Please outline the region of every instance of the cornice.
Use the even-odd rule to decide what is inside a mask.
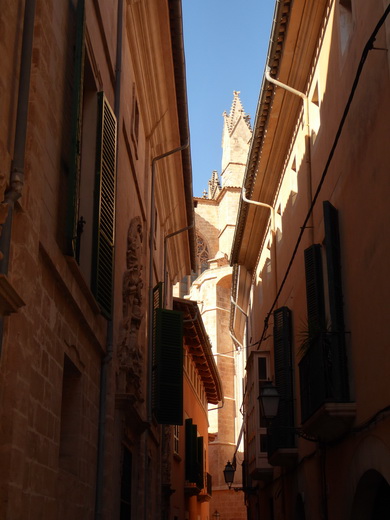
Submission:
[[[208,402],[212,404],[217,404],[223,398],[222,383],[214,358],[209,337],[205,329],[201,315],[198,306],[196,302],[179,298],[173,298],[173,309],[184,312],[184,328],[185,342],[196,366],[203,383]]]
[[[264,76],[262,82],[254,126],[253,136],[248,157],[243,184],[247,198],[273,205],[280,176],[286,155],[302,104],[299,98],[268,82]],[[302,0],[281,0],[276,6],[266,65],[270,66],[272,76],[302,92],[306,92],[318,41],[318,37],[328,0],[320,0],[316,2],[306,2]],[[257,238],[265,233],[269,215],[240,199],[236,229],[233,241],[231,256],[231,264],[243,264],[250,270],[255,267],[258,252],[254,249],[261,244],[261,239],[254,242],[251,238],[251,233],[255,233]],[[277,139],[277,147],[273,146]]]

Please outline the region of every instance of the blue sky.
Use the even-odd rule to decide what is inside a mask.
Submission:
[[[269,41],[275,2],[271,0],[183,0],[183,18],[190,128],[193,182],[194,196],[201,197],[213,170],[221,171],[221,161],[222,153],[221,144],[223,121],[222,112],[230,111],[234,90],[240,91],[240,96],[245,112],[250,114],[253,125]]]

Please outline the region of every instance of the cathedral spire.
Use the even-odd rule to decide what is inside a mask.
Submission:
[[[225,124],[230,132],[232,132],[237,121],[242,117],[249,129],[251,129],[249,120],[249,116],[245,114],[241,100],[239,96],[240,91],[234,91],[233,94],[234,95],[232,104],[230,114],[226,114],[226,110],[223,114],[225,120]]]
[[[222,187],[227,186],[241,186],[245,168],[247,156],[249,151],[249,145],[252,133],[250,123],[250,117],[245,112],[239,95],[240,91],[234,91],[231,109],[229,114],[223,112],[224,122],[222,141],[222,146],[223,150],[222,157]]]

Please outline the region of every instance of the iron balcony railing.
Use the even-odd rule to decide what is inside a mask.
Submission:
[[[321,337],[317,338],[311,342],[299,364],[301,405],[301,421],[303,425],[325,402],[332,402],[336,403],[349,402],[348,380],[344,333],[324,333]]]

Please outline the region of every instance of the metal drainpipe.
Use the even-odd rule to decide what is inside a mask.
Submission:
[[[94,519],[98,520],[102,518],[102,507],[103,503],[105,443],[106,411],[106,402],[107,396],[109,363],[111,362],[113,354],[113,321],[111,318],[107,324],[106,354],[103,358],[101,363],[100,384],[99,411],[98,438],[97,463],[95,497],[95,508]],[[123,0],[118,0],[117,27],[116,67],[115,98],[114,112],[117,119],[117,128],[119,123],[120,111],[121,81],[122,63],[123,29]],[[119,140],[117,136],[116,165],[116,173],[118,170],[118,144]],[[112,294],[113,308],[115,304],[114,296],[115,292],[113,287]],[[114,249],[114,266],[115,264],[115,247]]]
[[[312,182],[311,159],[310,132],[309,107],[309,99],[307,95],[271,77],[270,73],[271,69],[269,66],[266,66],[265,75],[266,78],[269,82],[274,84],[293,94],[299,96],[303,100],[304,108],[304,121],[305,129],[306,159],[308,171],[308,203],[310,208],[312,204]],[[313,216],[311,212],[309,230],[311,241],[312,243],[314,241]]]
[[[155,217],[155,186],[156,162],[165,158],[175,153],[182,151],[188,147],[189,147],[189,140],[183,145],[173,149],[152,159],[151,167],[152,171],[151,183],[150,216],[149,252],[150,256],[149,261],[149,304],[148,327],[148,366],[147,389],[148,408],[147,412],[148,416],[148,423],[151,424],[152,420],[152,367],[152,351],[153,347],[152,343],[153,327],[153,261],[154,239]]]
[[[150,210],[149,254],[149,292],[148,333],[148,349],[147,372],[147,420],[150,426],[152,423],[152,373],[153,367],[152,363],[153,345],[152,341],[153,333],[153,314],[154,310],[153,299],[153,262],[154,240],[155,216],[155,186],[156,162],[165,158],[173,154],[185,150],[189,145],[189,139],[185,144],[153,158],[151,165],[151,181]],[[147,441],[149,432],[148,428],[145,433],[144,458],[145,469],[144,482],[144,520],[148,519],[148,503],[147,498],[149,495],[149,490],[150,482],[148,478],[147,465]]]
[[[14,204],[21,196],[24,183],[25,151],[27,128],[29,95],[32,57],[36,0],[26,0],[25,5],[19,80],[18,99],[15,131],[14,152],[11,167],[9,186],[6,191],[3,203],[8,206],[8,212],[4,224],[3,222],[0,238],[0,250],[3,256],[0,262],[0,274],[8,275]],[[0,316],[0,354],[2,349],[4,317]]]
[[[167,240],[171,238],[176,235],[193,228],[195,223],[194,221],[192,224],[179,230],[175,232],[171,233],[164,237],[164,254],[163,271],[164,279],[163,300],[163,306],[165,309],[166,301],[166,296],[167,274],[166,266],[167,262]]]
[[[274,276],[275,296],[278,292],[277,275],[277,263],[276,240],[276,234],[275,215],[275,211],[274,207],[268,204],[248,199],[245,195],[245,187],[243,186],[241,195],[244,202],[266,208],[270,210],[271,218],[271,225],[272,241],[272,245],[274,260]]]
[[[15,202],[21,197],[24,183],[25,155],[25,151],[27,127],[29,95],[32,57],[34,24],[35,16],[35,0],[26,0],[25,5],[21,55],[18,98],[14,147],[14,153],[11,168],[9,186],[5,193],[4,203],[8,205],[8,213],[7,218],[3,226],[0,241],[0,249],[3,254],[3,257],[0,263],[0,272],[3,274],[8,274],[8,269],[10,249],[12,221],[13,211]]]

